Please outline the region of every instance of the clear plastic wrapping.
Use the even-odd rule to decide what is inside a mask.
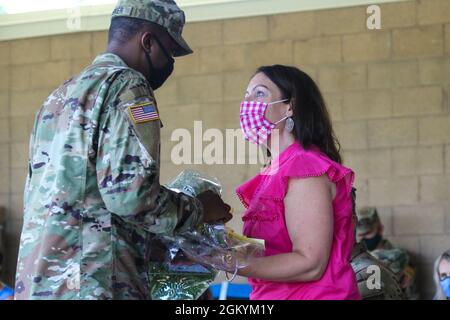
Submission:
[[[192,231],[184,233],[176,237],[177,246],[191,259],[215,269],[233,273],[238,269],[248,266],[250,259],[260,256],[264,253],[264,242],[261,240],[252,239],[239,235],[229,228],[222,225],[210,225],[204,224],[201,231]]]
[[[240,268],[246,267],[251,259],[264,254],[264,244],[262,240],[252,239],[239,235],[229,228],[223,225],[201,224],[194,229],[171,236],[163,235],[155,236],[152,243],[150,259],[150,282],[152,299],[167,300],[196,300],[205,292],[220,270],[234,273]],[[182,192],[194,197],[205,191],[210,190],[220,195],[222,189],[220,183],[216,179],[195,171],[187,170],[178,175],[167,187],[177,192]]]

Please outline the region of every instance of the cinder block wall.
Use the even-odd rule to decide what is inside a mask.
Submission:
[[[195,168],[216,176],[223,182],[225,199],[237,209],[233,227],[240,230],[242,207],[234,195],[234,187],[257,173],[258,168],[253,165],[205,165],[175,166],[170,159],[171,148],[177,143],[169,140],[175,128],[186,128],[193,132],[193,120],[203,120],[203,128],[239,128],[239,103],[243,96],[250,77],[257,66],[277,63],[297,66],[310,74],[318,83],[329,105],[335,129],[341,141],[345,164],[356,171],[356,186],[358,190],[358,206],[373,205],[378,207],[385,227],[385,234],[394,244],[409,249],[420,273],[420,285],[426,299],[432,295],[432,264],[435,257],[450,246],[450,4],[449,0],[425,0],[381,5],[382,30],[370,31],[366,28],[366,7],[360,7],[187,24],[185,35],[196,53],[176,61],[174,75],[163,88],[156,92],[163,120],[162,183],[186,168]],[[26,173],[28,139],[35,113],[49,93],[63,81],[90,63],[94,56],[105,50],[107,31],[0,42],[0,204],[8,209],[7,242],[8,246],[6,280],[13,280],[22,218],[22,192]]]

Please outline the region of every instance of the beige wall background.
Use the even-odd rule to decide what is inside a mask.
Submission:
[[[163,88],[156,92],[164,125],[162,139],[162,183],[173,177],[181,170],[188,167],[204,171],[218,177],[224,185],[224,197],[237,210],[232,226],[240,231],[242,207],[234,194],[234,188],[257,172],[255,165],[207,165],[175,166],[170,159],[170,150],[177,143],[169,141],[172,131],[177,128],[193,129],[193,120],[203,120],[203,128],[239,128],[239,105],[250,77],[257,66],[277,63],[297,66],[310,74],[318,83],[328,103],[336,132],[341,142],[345,164],[355,170],[358,193],[357,206],[373,205],[378,207],[385,227],[385,235],[395,244],[409,250],[418,268],[420,285],[425,298],[430,298],[432,293],[432,262],[439,254],[450,246],[450,0],[425,0],[381,5],[382,30],[371,31],[366,28],[366,6],[239,19],[194,23],[186,25],[185,36],[195,51],[193,55],[177,60],[174,74]],[[6,265],[4,277],[10,284],[13,280],[22,220],[22,193],[26,174],[28,139],[35,113],[49,93],[63,81],[89,64],[95,55],[105,50],[107,35],[106,31],[0,42],[0,205],[8,208]]]

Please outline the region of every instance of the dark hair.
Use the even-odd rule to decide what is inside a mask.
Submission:
[[[116,17],[111,20],[108,37],[108,42],[115,41],[119,42],[120,44],[124,44],[131,39],[140,32],[144,30],[151,30],[159,34],[165,30],[162,27],[154,23],[144,20],[135,18],[125,17]]]
[[[295,124],[293,132],[296,140],[306,149],[314,145],[335,162],[342,163],[342,159],[339,152],[340,148],[340,144],[333,131],[332,126],[325,102],[319,89],[315,82],[304,72],[295,67],[279,65],[263,66],[257,69],[257,73],[263,73],[279,88],[282,94],[282,99],[289,99],[293,108],[293,119]]]

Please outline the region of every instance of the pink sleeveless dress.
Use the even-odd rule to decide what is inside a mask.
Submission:
[[[291,145],[280,154],[265,171],[238,187],[236,191],[239,197],[246,208],[243,218],[244,224],[244,234],[249,237],[264,239],[266,247],[265,256],[292,252],[292,245],[285,222],[284,205],[283,201],[287,191],[289,178],[303,178],[320,176],[326,174],[329,180],[336,184],[336,196],[332,203],[334,216],[333,239],[330,255],[326,269],[320,280],[308,282],[278,282],[249,278],[249,282],[252,287],[252,292],[250,296],[251,300],[286,300],[323,299],[330,300],[353,299],[360,299],[356,282],[356,278],[350,263],[351,251],[355,241],[354,228],[352,217],[352,204],[351,191],[354,179],[354,173],[349,169],[331,160],[316,147],[305,150],[296,142]]]

